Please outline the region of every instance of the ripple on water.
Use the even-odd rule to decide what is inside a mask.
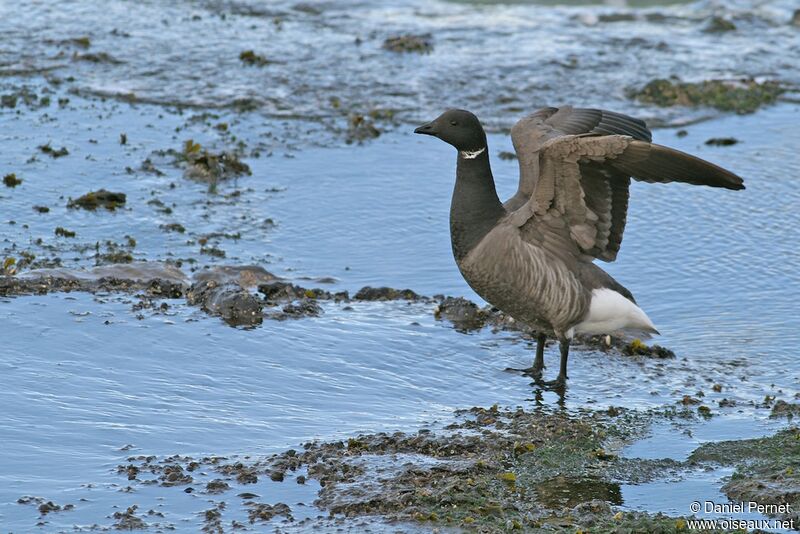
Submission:
[[[641,86],[652,79],[678,75],[691,81],[748,76],[774,78],[800,84],[792,58],[800,56],[800,36],[789,23],[795,4],[789,0],[766,3],[743,0],[729,3],[644,1],[609,6],[602,2],[430,2],[402,0],[390,4],[353,1],[329,3],[310,9],[297,9],[293,1],[272,2],[266,9],[260,1],[147,3],[132,12],[124,0],[109,1],[101,11],[85,0],[68,4],[25,2],[3,10],[0,31],[4,44],[3,71],[60,77],[78,94],[108,95],[168,105],[253,108],[274,117],[320,119],[343,130],[348,114],[375,111],[413,121],[440,112],[444,105],[475,109],[491,125],[508,127],[517,115],[538,105],[568,103],[631,107],[624,89]],[[430,54],[395,54],[382,48],[384,39],[401,33],[433,34],[434,49]],[[638,113],[661,119],[686,118],[686,111],[639,106]],[[712,15],[735,22],[736,30],[720,34],[705,32]],[[268,62],[262,66],[245,65],[239,54],[251,49]],[[119,27],[119,14],[125,12],[126,28]]]

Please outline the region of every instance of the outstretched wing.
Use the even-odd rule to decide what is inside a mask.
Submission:
[[[542,108],[521,119],[512,127],[511,134],[514,145],[517,152],[521,150],[535,152],[541,149],[545,142],[560,135],[575,135],[589,133],[600,135],[626,135],[639,140],[651,142],[652,135],[645,122],[639,119],[622,114],[606,110],[586,108],[575,108],[571,106],[563,106],[559,108],[551,107]]]
[[[530,197],[539,175],[538,159],[540,150],[549,140],[564,135],[585,134],[608,135],[618,134],[649,142],[651,138],[651,134],[644,121],[621,114],[605,110],[564,106],[560,108],[550,107],[542,108],[523,118],[515,124],[511,131],[512,141],[520,164],[520,179],[517,193],[503,205],[510,211],[514,211],[523,205]]]
[[[731,189],[744,189],[742,179],[729,171],[691,155],[662,146],[620,135],[598,136],[578,136],[572,135],[555,138],[545,144],[539,152],[539,180],[528,204],[515,218],[524,234],[539,240],[538,234],[548,233],[554,219],[563,221],[563,228],[557,231],[564,250],[567,238],[572,244],[571,251],[607,261],[615,259],[621,243],[627,216],[629,177],[646,182],[679,182]],[[552,235],[542,239],[555,239]]]

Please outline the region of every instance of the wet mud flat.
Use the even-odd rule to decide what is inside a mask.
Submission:
[[[397,432],[353,436],[345,441],[303,443],[299,448],[256,461],[214,456],[198,458],[177,455],[169,457],[131,456],[116,469],[132,486],[145,485],[176,486],[190,493],[197,491],[239,501],[248,514],[250,524],[274,521],[289,528],[328,529],[358,525],[359,518],[378,519],[401,531],[424,531],[447,527],[485,532],[523,531],[528,532],[686,532],[689,517],[621,510],[623,484],[640,484],[668,478],[674,481],[691,472],[730,464],[736,470],[722,489],[732,502],[754,502],[768,511],[766,516],[796,524],[798,517],[797,475],[793,472],[800,452],[800,429],[792,427],[767,438],[711,443],[695,449],[686,460],[629,458],[620,454],[624,446],[647,432],[648,425],[656,419],[691,419],[697,415],[687,410],[640,412],[616,408],[572,414],[547,410],[501,409],[496,406],[457,411],[455,421],[435,431],[425,428],[413,434]],[[262,479],[281,484],[313,484],[319,490],[313,504],[322,514],[297,521],[287,503],[264,504],[259,495],[245,489]],[[224,502],[207,512],[205,528],[219,529]],[[728,530],[700,529],[705,532],[723,532]],[[233,520],[230,527],[245,528]]]
[[[449,424],[412,433],[397,432],[355,435],[343,441],[306,442],[284,452],[257,459],[217,455],[195,456],[179,454],[164,456],[135,454],[125,457],[114,471],[129,502],[136,502],[137,495],[154,487],[163,498],[187,494],[207,507],[196,514],[205,532],[258,531],[268,526],[279,531],[337,530],[423,532],[435,529],[488,532],[685,532],[694,516],[639,512],[623,508],[623,487],[662,480],[677,481],[694,473],[731,465],[735,470],[721,490],[733,502],[752,502],[766,510],[741,519],[761,522],[778,519],[796,524],[798,500],[796,492],[800,431],[795,425],[766,438],[711,443],[698,447],[683,461],[667,458],[637,458],[624,455],[625,446],[647,434],[649,425],[664,420],[687,422],[699,416],[686,408],[646,411],[619,408],[571,413],[544,408],[533,411],[494,407],[457,410]],[[113,515],[112,530],[173,530],[161,512],[134,504]],[[32,496],[22,496],[19,505],[36,505],[41,516],[75,509],[71,502],[63,505]],[[722,529],[699,529],[703,532],[729,532]],[[288,502],[301,494],[306,501]]]

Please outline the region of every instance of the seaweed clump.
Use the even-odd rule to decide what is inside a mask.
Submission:
[[[17,186],[21,184],[23,180],[18,178],[15,173],[11,173],[3,176],[3,182],[6,187],[10,187],[12,188]]]
[[[52,512],[69,511],[74,509],[74,504],[69,504],[61,505],[57,504],[52,501],[45,501],[45,499],[41,497],[31,496],[22,496],[17,501],[18,504],[29,505],[38,505],[37,508],[42,517],[43,517]]]
[[[715,138],[711,138],[706,141],[705,144],[711,146],[729,146],[737,144],[739,142],[738,139],[731,137],[719,137]]]
[[[420,296],[412,290],[408,289],[404,289],[400,290],[388,287],[382,287],[374,288],[369,286],[365,286],[358,291],[354,296],[354,300],[374,301],[403,300],[415,301],[420,300]]]
[[[50,95],[39,96],[34,89],[26,86],[13,89],[10,93],[0,95],[0,108],[16,108],[18,104],[23,104],[32,109],[37,109],[49,106],[51,102]]]
[[[236,153],[228,152],[213,153],[203,147],[189,138],[184,144],[183,150],[178,159],[183,159],[187,164],[183,175],[187,178],[210,183],[213,187],[219,180],[251,174],[250,166],[241,161]]]
[[[346,140],[348,144],[355,141],[360,143],[366,140],[376,138],[380,136],[381,132],[375,125],[373,121],[366,117],[360,114],[351,114],[348,118],[348,127],[346,136]]]
[[[69,151],[66,147],[62,147],[59,149],[55,149],[48,143],[38,147],[41,152],[50,156],[54,159],[69,155]]]
[[[239,57],[240,61],[246,65],[251,66],[257,66],[262,67],[272,62],[263,56],[256,53],[252,50],[247,50],[240,53]]]
[[[752,79],[734,80],[709,80],[697,83],[683,82],[674,78],[653,80],[640,89],[629,91],[629,96],[643,102],[665,107],[676,106],[709,106],[724,111],[731,111],[741,114],[752,113],[762,106],[774,103],[785,90],[778,82],[770,81],[760,83]]]
[[[238,326],[251,327],[261,324],[263,320],[262,305],[259,299],[237,284],[233,283],[217,283],[214,279],[195,282],[186,292],[187,302],[191,305],[197,305],[211,315],[218,316],[231,326]]]
[[[490,318],[489,313],[479,307],[474,303],[462,297],[445,297],[439,305],[434,309],[434,315],[437,320],[446,319],[450,321],[459,332],[468,332],[482,329]]]
[[[790,419],[796,416],[800,416],[800,404],[796,403],[789,403],[783,400],[778,400],[773,406],[770,414],[770,418],[775,418],[786,417]]]
[[[90,210],[96,210],[99,206],[111,211],[123,206],[126,202],[126,193],[106,191],[104,188],[96,191],[90,192],[76,199],[69,199],[67,206],[69,208],[80,208]]]
[[[91,45],[91,41],[90,37],[86,36],[82,36],[80,37],[72,38],[62,42],[65,44],[72,45],[81,48],[88,49]]]
[[[135,246],[135,240],[129,239],[127,243],[123,244],[118,243],[108,240],[105,243],[105,252],[101,252],[99,241],[95,245],[95,265],[114,264],[125,264],[132,263],[134,259],[132,251]]]
[[[137,505],[133,505],[124,512],[116,511],[112,517],[117,521],[113,526],[114,529],[119,530],[140,530],[147,529],[149,525],[140,518],[136,516]]]
[[[261,503],[251,503],[250,508],[248,511],[248,516],[250,523],[261,522],[267,522],[278,516],[283,516],[290,520],[292,520],[291,510],[289,506],[283,503],[279,503],[272,505]]]
[[[72,238],[76,236],[76,232],[67,229],[59,226],[60,227],[55,228],[54,232],[56,236],[58,236],[68,238]]]
[[[89,53],[79,54],[77,53],[73,54],[73,60],[80,61],[84,61],[94,63],[119,64],[123,63],[122,61],[116,58],[105,52],[99,52],[95,53]]]
[[[622,348],[622,354],[629,356],[643,356],[659,358],[663,359],[668,358],[674,358],[675,356],[674,352],[664,347],[657,345],[648,346],[639,339],[634,339],[623,347]]]
[[[725,18],[718,16],[713,16],[709,21],[707,25],[703,31],[707,33],[721,33],[728,32],[736,30],[736,25],[731,21]]]
[[[430,34],[417,35],[411,34],[406,34],[389,37],[383,42],[383,48],[390,51],[400,53],[418,53],[425,54],[429,53],[433,50],[433,46]]]

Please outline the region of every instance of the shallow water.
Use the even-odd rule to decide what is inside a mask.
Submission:
[[[345,75],[347,101],[405,109],[407,117],[425,118],[443,108],[445,87],[459,87],[458,101],[481,110],[490,122],[501,126],[540,99],[599,104],[664,119],[708,113],[646,109],[621,101],[623,86],[652,78],[655,69],[705,77],[727,74],[797,75],[783,67],[797,46],[797,30],[778,22],[787,17],[789,1],[755,9],[743,2],[728,8],[744,28],[765,26],[757,39],[752,31],[717,38],[731,42],[693,55],[631,49],[642,69],[625,77],[601,61],[599,78],[558,65],[520,72],[540,37],[574,17],[603,12],[607,7],[558,8],[401,3],[391,8],[356,3],[324,7],[324,18],[275,3],[279,15],[243,14],[257,4],[206,2],[169,7],[147,2],[132,18],[128,39],[108,34],[125,1],[100,12],[85,1],[16,9],[0,6],[2,90],[28,83],[40,95],[52,90],[51,106],[0,110],[0,174],[15,172],[24,182],[16,188],[0,188],[0,256],[19,256],[23,249],[72,267],[90,267],[110,239],[141,260],[184,260],[185,271],[211,264],[257,264],[307,287],[320,277],[334,277],[336,290],[382,285],[477,298],[461,279],[450,254],[447,218],[454,168],[453,149],[402,127],[362,146],[345,146],[331,126],[342,111],[322,110],[323,121],[277,121],[276,115],[314,117]],[[449,423],[453,409],[490,404],[533,406],[538,402],[527,379],[503,369],[529,365],[533,348],[512,333],[461,334],[433,317],[433,305],[406,302],[327,304],[321,318],[266,323],[252,330],[235,329],[178,300],[164,313],[133,311],[133,297],[116,295],[56,294],[0,300],[3,350],[0,365],[0,525],[19,533],[33,529],[40,519],[34,506],[15,503],[26,494],[77,507],[45,516],[42,532],[112,524],[110,514],[134,504],[165,514],[144,519],[195,532],[213,496],[140,485],[130,494],[115,467],[131,455],[265,455],[313,439],[343,438],[359,431],[408,430]],[[634,184],[625,241],[617,262],[604,267],[631,290],[664,335],[657,341],[678,353],[677,360],[641,360],[577,349],[571,359],[567,408],[619,406],[657,409],[703,390],[714,415],[709,421],[654,427],[652,436],[625,449],[626,456],[682,459],[702,441],[762,436],[779,427],[758,404],[768,394],[791,401],[800,390],[797,248],[789,237],[800,221],[798,106],[784,103],[751,116],[724,116],[688,127],[689,136],[679,138],[671,128],[655,131],[655,140],[724,165],[745,177],[745,192],[718,191],[679,185]],[[656,8],[685,18],[667,29],[652,23],[572,24],[545,54],[582,56],[599,45],[629,49],[613,39],[638,32],[655,41],[670,33],[670,48],[686,51],[705,36],[700,31],[710,4]],[[253,175],[220,184],[215,195],[153,151],[179,148],[189,138],[215,149],[232,147],[241,139]],[[623,488],[623,506],[687,515],[689,498],[718,498],[719,478],[728,472]],[[436,48],[430,56],[393,56],[379,51],[382,32],[362,43],[363,62],[354,65],[350,48],[333,46],[370,32],[389,12],[397,30],[434,31]],[[243,487],[270,503],[287,502],[297,518],[314,517],[315,485],[286,482]],[[237,57],[245,42],[281,51],[290,61],[275,66],[277,84],[264,86],[265,71],[241,69]],[[93,64],[55,56],[63,46],[46,41],[90,34],[92,51],[107,50],[125,64]],[[67,209],[67,199],[103,187],[128,194],[127,206],[112,213]],[[515,189],[517,164],[495,157],[512,146],[505,135],[489,135],[494,172],[503,198]],[[178,111],[162,104],[179,101],[207,107],[251,95],[282,102],[245,115],[228,109]],[[135,104],[87,99],[74,93],[131,92],[156,104]],[[457,79],[470,76],[478,49],[493,67],[471,87],[459,86]],[[55,87],[32,70],[65,63],[54,75],[76,77]],[[163,18],[178,32],[170,42],[146,22]],[[741,141],[733,147],[706,147],[706,138],[732,135]],[[224,512],[225,522],[247,519],[237,497]],[[69,155],[54,160],[36,148],[45,143],[69,149]],[[316,63],[336,59],[349,65],[347,72],[323,72]],[[200,253],[202,239],[226,252],[225,259]],[[260,35],[276,15],[283,20],[281,32]],[[143,172],[140,164],[149,156],[164,176]],[[334,55],[320,59],[306,50],[313,43]],[[54,236],[57,225],[78,233],[73,239]],[[183,235],[161,229],[170,222],[186,226]],[[717,408],[722,397],[738,401],[734,408]],[[48,205],[49,213],[36,213],[32,205]],[[207,37],[203,28],[229,29]],[[397,94],[398,79],[412,89]],[[601,82],[620,91],[596,91]],[[25,76],[7,76],[22,65]],[[227,122],[227,135],[212,125]]]

